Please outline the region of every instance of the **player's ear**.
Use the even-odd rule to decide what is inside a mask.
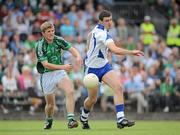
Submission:
[[[44,37],[45,32],[43,31],[41,33]]]
[[[101,23],[102,25],[103,22],[104,21],[99,19],[99,23]]]

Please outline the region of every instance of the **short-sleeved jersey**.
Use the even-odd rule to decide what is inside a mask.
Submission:
[[[48,42],[43,38],[37,42],[36,47],[36,55],[38,60],[37,65],[37,69],[39,73],[43,73],[51,71],[53,71],[44,67],[43,66],[41,62],[45,61],[49,61],[47,62],[58,65],[63,65],[61,56],[62,50],[67,50],[71,48],[71,44],[63,39],[62,37],[55,36],[53,42],[49,44],[50,43],[46,43]]]
[[[85,65],[92,68],[100,68],[104,66],[108,61],[107,56],[108,50],[107,46],[109,42],[113,42],[113,41],[112,37],[108,34],[108,32],[102,24],[99,24],[89,33],[87,41],[88,47],[87,55],[85,61]]]

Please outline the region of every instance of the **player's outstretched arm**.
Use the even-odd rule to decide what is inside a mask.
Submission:
[[[108,47],[110,51],[118,55],[130,55],[143,56],[144,54],[142,51],[138,50],[129,50],[117,47],[114,43],[115,42],[111,42],[109,43],[108,43],[107,47]]]
[[[69,50],[71,53],[76,59],[77,64],[80,66],[82,65],[82,59],[80,53],[77,51],[78,50],[73,47],[72,46]]]

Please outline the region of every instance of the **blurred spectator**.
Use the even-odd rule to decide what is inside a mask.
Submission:
[[[61,20],[64,14],[62,5],[54,5],[53,9],[54,11],[55,19]]]
[[[7,16],[6,16],[3,18],[2,31],[3,34],[8,36],[8,37],[12,36],[15,31],[15,29],[12,24],[13,24],[12,15],[12,11],[9,11]]]
[[[23,17],[24,14],[23,13],[20,9],[20,8],[17,4],[12,11],[11,20],[12,18],[12,24],[11,24],[13,29],[14,29],[18,28],[16,27],[18,23],[17,20],[18,17]]]
[[[64,22],[60,27],[60,32],[61,34],[67,41],[72,42],[73,41],[75,36],[76,36],[76,32],[74,26],[75,25],[71,25],[70,20],[66,17],[68,16],[63,16],[63,22]]]
[[[44,21],[49,20],[50,20],[50,17],[51,11],[49,11],[49,6],[45,4],[42,4],[41,8],[40,6],[40,11],[37,16],[40,24],[42,24]]]
[[[16,33],[12,35],[12,39],[10,43],[10,49],[15,55],[21,51],[23,47],[22,42],[20,40],[19,34]]]
[[[7,5],[8,10],[13,9],[15,6],[15,4],[13,0],[6,0],[5,3],[6,7]]]
[[[103,112],[107,112],[109,110],[113,110],[115,113],[115,109],[113,95],[113,91],[110,87],[105,84],[103,84],[101,88],[101,92],[102,94],[100,104],[101,108]]]
[[[13,76],[13,71],[12,67],[7,67],[5,70],[5,74],[3,75],[2,80],[3,89],[5,96],[9,98],[14,98],[12,99],[19,97],[19,93],[17,83],[15,76]]]
[[[34,68],[36,64],[37,60],[36,58],[35,49],[31,49],[30,51],[29,49],[25,55],[23,61],[24,59],[24,65],[28,65],[29,67]]]
[[[144,17],[144,21],[145,22],[141,23],[140,27],[141,33],[140,38],[143,44],[144,44],[145,50],[146,52],[147,50],[148,45],[152,44],[154,42],[155,28],[154,24],[151,22],[151,18],[150,16],[146,16]]]
[[[3,113],[6,114],[9,112],[7,108],[5,107],[3,102],[4,98],[4,94],[3,90],[2,79],[4,73],[3,73],[2,69],[2,65],[0,63],[0,109],[2,109]]]
[[[79,31],[78,29],[80,35],[84,37],[85,32],[87,28],[87,25],[86,24],[88,20],[92,20],[90,19],[88,19],[84,11],[80,9],[79,11],[78,9],[77,15],[77,19],[79,27]]]
[[[115,21],[112,21],[112,26],[110,30],[109,31],[110,36],[114,38],[115,41],[117,38],[117,30],[115,25]]]
[[[8,10],[6,5],[1,5],[0,8],[0,24],[3,20],[2,19],[6,16],[8,15]]]
[[[31,30],[33,35],[34,35],[35,40],[38,40],[39,39],[41,35],[40,27],[40,23],[37,19],[35,20],[34,21],[32,25],[32,30]]]
[[[129,36],[126,44],[126,48],[129,50],[133,50],[136,49],[136,45],[134,39],[134,37],[130,36]]]
[[[22,68],[24,64],[24,54],[25,53],[21,52],[17,54],[16,58],[15,65],[17,68],[19,73],[22,73]]]
[[[8,61],[9,62],[7,58],[7,54],[6,56],[5,54],[1,56],[1,60],[0,60],[2,67],[2,68],[3,73],[8,65]]]
[[[179,51],[178,47],[174,47],[172,50],[172,53],[176,62],[180,60],[180,49]]]
[[[169,112],[170,110],[171,108],[172,110],[172,98],[173,90],[173,86],[170,80],[170,77],[168,76],[165,77],[165,82],[163,81],[162,85],[161,83],[160,89],[163,101],[164,107],[163,112]]]
[[[93,19],[94,5],[94,4],[93,0],[88,0],[85,4],[85,8],[84,13],[87,19],[88,20],[89,20]]]
[[[8,50],[7,45],[3,40],[1,43],[0,41],[0,56],[4,55],[9,56],[10,55],[10,51]]]
[[[173,84],[174,88],[174,92],[173,101],[174,102],[173,105],[175,109],[176,110],[180,110],[180,69],[178,69],[176,73],[177,73],[175,83]]]
[[[86,45],[83,40],[83,38],[79,35],[77,38],[77,42],[74,43],[74,47],[80,52],[82,58],[85,58],[86,53],[85,55],[86,47]]]
[[[96,23],[98,21],[98,17],[101,11],[104,10],[104,6],[101,4],[97,4],[96,11],[94,13],[94,18],[93,18]]]
[[[73,25],[74,25],[74,24],[77,19],[77,14],[76,13],[77,9],[77,5],[76,4],[72,4],[71,6],[70,4],[70,10],[67,14],[68,19],[70,20],[70,24]]]
[[[35,38],[32,34],[28,34],[30,35],[27,35],[27,38],[24,43],[23,43],[26,50],[30,50],[34,48],[35,48],[35,42],[36,44],[35,39]]]
[[[132,100],[133,101],[137,101],[137,113],[139,114],[144,113],[144,109],[145,110],[147,111],[148,107],[148,103],[146,99],[145,98],[144,93],[143,95],[144,86],[142,82],[142,77],[140,73],[138,71],[138,67],[134,66],[132,71],[130,71],[129,78],[125,83],[124,85],[125,89],[126,94],[127,92],[128,99]]]
[[[30,8],[29,0],[23,0],[21,1],[22,3],[21,2],[22,6],[20,8],[21,11],[24,12],[27,10],[28,10],[29,6]]]
[[[175,47],[175,46],[179,47],[180,50],[180,26],[177,20],[178,19],[172,18],[174,19],[171,19],[169,28],[167,34],[167,45],[170,47]]]
[[[161,55],[164,59],[168,59],[172,53],[172,50],[166,46],[166,44],[164,41],[160,41],[158,49],[158,53],[161,54]]]
[[[123,65],[125,64],[122,64],[119,69],[120,70],[119,74],[120,73],[119,77],[121,84],[123,84],[128,80],[129,74],[127,68]]]
[[[18,78],[18,82],[19,90],[21,91],[25,91],[30,87],[34,87],[34,83],[35,83],[31,74],[31,69],[27,66],[23,66],[22,69],[22,74],[20,74],[20,76]]]
[[[31,69],[27,66],[23,66],[22,69],[22,74],[19,76],[18,81],[20,92],[21,90],[24,94],[27,93],[28,95],[28,99],[31,105],[30,108],[29,113],[32,115],[34,115],[34,111],[42,104],[42,100],[40,99],[35,91],[35,84],[34,80],[35,81],[31,73]]]
[[[32,24],[32,23],[36,18],[36,17],[33,12],[31,7],[30,7],[27,9],[26,10],[24,13],[24,18],[25,24],[29,26],[30,28]]]
[[[128,29],[126,25],[126,22],[124,18],[119,18],[118,21],[117,31],[117,35],[120,41],[120,43],[121,41],[124,46],[127,42],[128,38]]]
[[[22,40],[24,42],[27,38],[29,31],[29,27],[25,22],[24,17],[22,17],[18,16],[17,18],[17,22],[16,31],[19,36],[21,42]]]

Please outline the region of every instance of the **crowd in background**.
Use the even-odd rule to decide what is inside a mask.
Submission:
[[[44,21],[48,20],[53,22],[55,26],[55,34],[63,37],[78,49],[83,58],[85,58],[86,52],[86,38],[88,33],[98,22],[98,15],[104,8],[102,0],[54,0],[50,1],[46,0],[0,0],[0,107],[4,113],[8,113],[9,109],[7,104],[8,102],[14,104],[16,110],[21,110],[21,104],[17,103],[26,99],[30,106],[29,113],[34,115],[34,111],[40,107],[44,102],[43,95],[41,91],[40,80],[39,81],[40,76],[36,69],[35,42],[41,38],[40,26]],[[118,57],[110,53],[109,54],[109,58],[113,67],[119,76],[119,80],[123,85],[124,89],[125,103],[135,103],[136,105],[137,113],[142,113],[150,111],[162,111],[166,112],[180,110],[180,37],[179,14],[179,7],[175,0],[158,0],[162,2],[163,6],[169,9],[168,15],[169,23],[167,27],[166,37],[163,37],[156,32],[156,26],[153,24],[151,16],[146,15],[140,25],[129,25],[125,18],[120,17],[114,20],[113,21],[113,27],[109,32],[118,46],[131,50],[134,49],[138,49],[145,52],[145,57],[138,57],[126,56]],[[80,108],[84,99],[87,95],[87,92],[82,82],[83,76],[83,67],[81,70],[74,64],[70,54],[66,51],[63,55],[63,59],[65,63],[69,62],[73,64],[73,69],[69,74],[75,85],[75,97],[77,105],[76,108]],[[110,89],[105,84],[101,84],[99,96],[101,111],[108,111],[108,109],[114,109],[111,103],[113,94]],[[57,98],[62,99],[61,92],[57,92]],[[171,4],[167,6],[166,2],[170,2]],[[107,1],[110,2],[112,6],[113,1]]]

